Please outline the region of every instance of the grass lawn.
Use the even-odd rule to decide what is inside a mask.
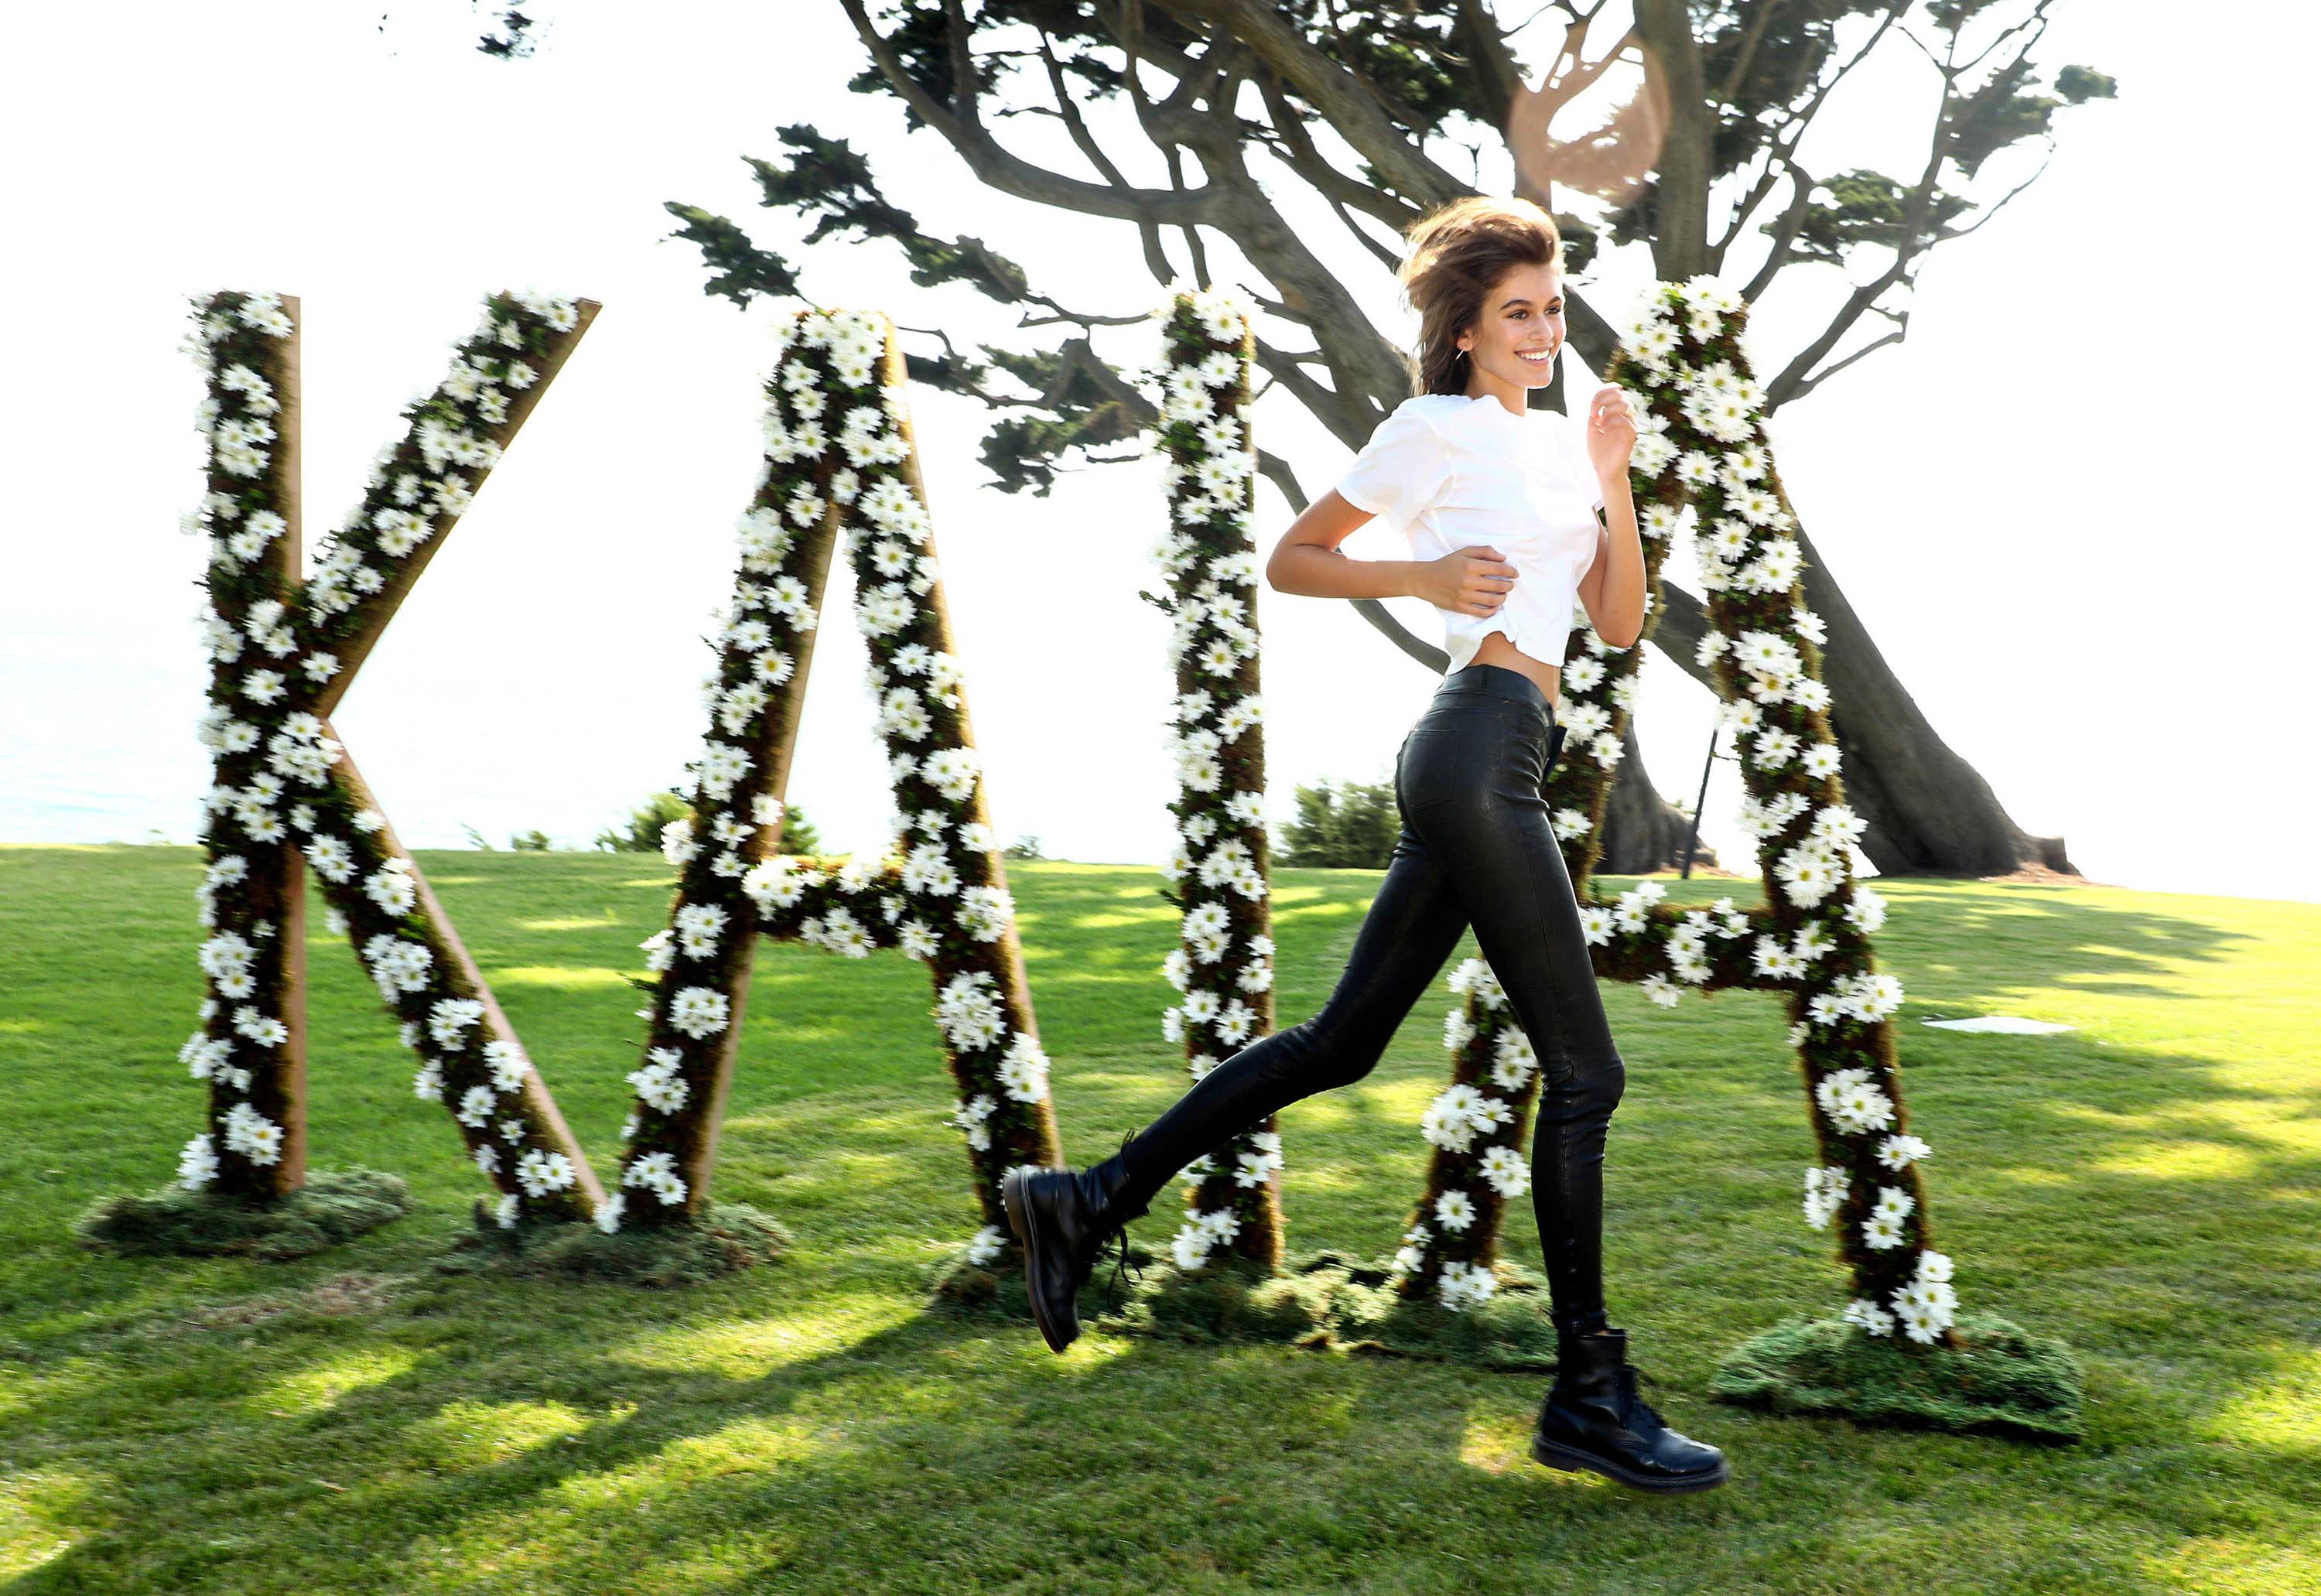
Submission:
[[[2087,1368],[2087,1441],[2063,1448],[1751,1414],[1700,1395],[1719,1353],[1789,1312],[1841,1307],[1847,1283],[1798,1206],[1811,1136],[1774,999],[1736,992],[1661,1010],[1630,987],[1604,991],[1630,1075],[1607,1154],[1607,1296],[1670,1423],[1726,1449],[1733,1482],[1704,1495],[1659,1500],[1532,1464],[1523,1445],[1544,1378],[1260,1346],[1203,1347],[1093,1333],[1057,1359],[1033,1329],[925,1312],[927,1272],[975,1226],[922,967],[895,953],[860,962],[789,946],[762,949],[718,1169],[717,1195],[765,1208],[797,1237],[783,1262],[688,1294],[440,1275],[430,1268],[483,1189],[441,1107],[412,1098],[409,1065],[352,954],[319,935],[310,956],[313,1162],[376,1165],[412,1181],[415,1212],[350,1245],[292,1264],[101,1257],[74,1246],[68,1223],[94,1198],[167,1183],[204,1099],[175,1058],[200,996],[190,848],[0,848],[0,1055],[12,1103],[0,1157],[0,1590],[15,1592],[2321,1592],[2321,907],[2048,885],[1880,882],[1893,905],[1880,952],[1911,999],[1898,1017],[1911,1128],[1927,1139],[1933,1245],[1954,1255],[1961,1302],[2070,1341]],[[638,1044],[637,942],[660,926],[670,880],[651,856],[441,853],[422,861],[591,1156],[609,1174]],[[1184,1072],[1158,1024],[1175,917],[1146,867],[1034,863],[1010,872],[1068,1151],[1084,1163],[1174,1099]],[[1444,1075],[1440,984],[1370,1079],[1283,1113],[1291,1247],[1388,1253],[1424,1166],[1417,1118]],[[1376,874],[1288,871],[1276,880],[1281,1024],[1313,1012],[1337,975]],[[1921,1018],[1997,1011],[2071,1023],[2073,1033],[2019,1038],[1929,1030]],[[1527,1204],[1514,1205],[1513,1255],[1538,1264]],[[1670,881],[1671,898],[1705,904],[1734,885]],[[1134,1234],[1161,1244],[1175,1224],[1166,1198]]]

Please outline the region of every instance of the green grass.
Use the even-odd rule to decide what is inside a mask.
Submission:
[[[1956,1257],[1961,1303],[2069,1341],[2087,1368],[2087,1440],[2064,1448],[1743,1411],[1703,1395],[1719,1354],[1788,1313],[1841,1306],[1847,1285],[1798,1202],[1812,1145],[1775,1002],[1740,992],[1661,1011],[1627,987],[1604,992],[1630,1074],[1607,1157],[1607,1292],[1671,1423],[1728,1451],[1733,1482],[1702,1496],[1659,1500],[1531,1464],[1523,1443],[1543,1379],[1441,1364],[1091,1333],[1060,1360],[1022,1327],[925,1312],[927,1273],[974,1225],[921,966],[769,946],[760,953],[716,1191],[774,1215],[796,1238],[781,1261],[687,1293],[436,1272],[479,1187],[441,1108],[410,1096],[407,1063],[350,953],[319,938],[311,952],[313,1160],[405,1176],[414,1211],[343,1246],[290,1263],[96,1256],[71,1245],[70,1220],[95,1198],[166,1183],[203,1099],[174,1058],[199,997],[190,849],[0,849],[0,1056],[11,1098],[0,1162],[0,1590],[14,1592],[1375,1592],[2321,1591],[2321,1069],[2314,1054],[2321,907],[2086,888],[1896,882],[1880,957],[1908,986],[1901,1040],[1913,1128],[1927,1138],[1933,1242]],[[651,857],[438,853],[423,862],[600,1171],[609,1168],[635,1057],[637,942],[658,926],[669,883]],[[1173,918],[1149,869],[1044,863],[1011,871],[1067,1149],[1083,1162],[1173,1099],[1183,1072],[1157,1026]],[[1388,1252],[1424,1163],[1415,1122],[1443,1073],[1439,985],[1371,1078],[1284,1112],[1292,1247]],[[1376,876],[1287,871],[1277,887],[1282,1024],[1311,1013],[1333,981]],[[2072,1023],[2072,1034],[2017,1039],[1927,1030],[1919,1018],[1998,1010]],[[1671,898],[1706,902],[1731,881],[1670,882]],[[1536,1235],[1518,1212],[1512,1254],[1536,1265]],[[1158,1244],[1174,1225],[1167,1200],[1135,1232]]]

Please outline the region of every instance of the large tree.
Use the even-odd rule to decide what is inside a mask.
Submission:
[[[1485,0],[1414,0],[1368,7],[1325,0],[988,0],[970,14],[965,0],[840,0],[870,59],[850,87],[897,101],[906,126],[937,132],[980,183],[1014,196],[1125,223],[1154,282],[1211,281],[1211,250],[1225,242],[1268,287],[1243,286],[1265,314],[1255,356],[1263,372],[1353,450],[1408,389],[1405,356],[1359,306],[1311,223],[1289,219],[1277,188],[1291,185],[1306,214],[1334,216],[1357,255],[1391,273],[1404,226],[1443,202],[1477,190],[1484,140],[1506,147],[1515,191],[1556,209],[1579,285],[1600,250],[1649,248],[1659,278],[1717,273],[1755,302],[1780,274],[1820,266],[1827,322],[1798,350],[1767,360],[1769,413],[1905,336],[1916,272],[1934,245],[1975,232],[2035,179],[2038,170],[1986,195],[1977,178],[1991,158],[2031,140],[2052,147],[2054,112],[2113,92],[2108,78],[2065,66],[2044,86],[2030,58],[2047,27],[2052,0],[1634,0],[1625,27],[1597,51],[1607,1],[1552,0],[1539,12],[1564,23],[1554,60],[1537,81]],[[779,128],[785,160],[750,159],[767,205],[812,221],[808,247],[836,235],[891,240],[923,285],[959,281],[1024,312],[1024,327],[1074,329],[1050,347],[962,351],[933,329],[940,352],[911,356],[911,376],[992,407],[982,456],[1004,490],[1042,492],[1065,466],[1133,457],[1107,451],[1152,424],[1155,407],[1131,375],[1096,351],[1098,329],[1135,324],[1130,354],[1150,355],[1145,294],[1125,311],[1075,309],[1036,289],[1027,270],[977,237],[937,238],[883,195],[869,163],[843,141],[803,124]],[[2061,839],[2029,837],[1918,710],[1803,531],[1809,602],[1829,623],[1826,655],[1849,800],[1870,822],[1861,844],[1882,872],[2001,873],[2028,863],[2069,871]],[[1929,108],[1925,163],[1903,178],[1864,169],[1808,172],[1798,144],[1846,78],[1888,50],[1924,58]],[[714,270],[706,289],[735,298],[799,293],[796,270],[725,216],[670,204]],[[1650,869],[1678,850],[1686,822],[1625,759],[1606,825],[1606,870]],[[1652,643],[1705,684],[1694,651],[1706,627],[1698,598],[1671,585]],[[1087,168],[1062,171],[1001,141],[995,124],[1025,116],[1052,119]],[[1568,296],[1571,344],[1600,371],[1617,341],[1605,311],[1579,287]],[[1407,654],[1438,670],[1448,661],[1373,601],[1357,606]],[[1139,137],[1159,154],[1165,187],[1131,180],[1123,145]],[[1260,467],[1294,508],[1308,497],[1288,461],[1261,451]],[[1598,101],[1611,108],[1574,137],[1552,131]],[[1559,193],[1588,198],[1592,216],[1555,206]],[[1442,164],[1464,147],[1473,180]],[[1125,100],[1128,119],[1090,114]]]

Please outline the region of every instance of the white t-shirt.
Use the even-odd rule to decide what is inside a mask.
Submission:
[[[1603,495],[1585,450],[1584,419],[1542,408],[1511,413],[1497,397],[1430,393],[1407,399],[1380,423],[1335,488],[1347,502],[1403,529],[1415,560],[1430,561],[1476,544],[1495,547],[1519,573],[1497,612],[1486,616],[1441,609],[1451,671],[1465,667],[1490,632],[1504,632],[1520,652],[1561,668],[1574,624],[1578,586],[1596,558]]]

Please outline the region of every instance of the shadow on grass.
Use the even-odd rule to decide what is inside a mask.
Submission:
[[[943,1589],[947,1577],[1022,1590],[1352,1588],[1376,1583],[1381,1564],[1510,1591],[1515,1561],[1555,1557],[1562,1589],[1629,1576],[1676,1589],[1723,1589],[1760,1576],[1752,1538],[1776,1525],[1788,1555],[1831,1559],[1858,1580],[1887,1569],[1861,1524],[1940,1512],[1945,1549],[1916,1545],[1921,1576],[1969,1576],[1978,1545],[2028,1571],[2069,1555],[2081,1589],[2162,1590],[2150,1558],[2177,1536],[2227,1534],[2311,1447],[2220,1427],[2250,1386],[2292,1379],[2314,1341],[2314,1300],[2287,1192],[2321,1181],[2321,1161],[2255,1134],[2238,1173],[2186,1176],[2107,1168],[2149,1153],[2151,1133],[2068,1113],[2075,1102],[2124,1106],[2093,1089],[2012,1103],[1986,1127],[1964,1111],[1976,1093],[1936,1108],[1961,1176],[1936,1187],[1964,1282],[2022,1322],[2070,1338],[2089,1364],[2089,1444],[2054,1460],[1991,1439],[1879,1433],[1834,1420],[1759,1418],[1701,1400],[1708,1360],[1796,1292],[1843,1290],[1825,1253],[1752,1254],[1761,1235],[1801,1230],[1788,1209],[1727,1212],[1689,1235],[1671,1208],[1619,1201],[1614,1292],[1636,1303],[1638,1361],[1676,1384],[1670,1422],[1727,1448],[1735,1480],[1683,1511],[1528,1464],[1520,1445],[1542,1379],[1236,1345],[1200,1347],[1096,1334],[1057,1360],[1027,1324],[1009,1329],[921,1311],[909,1216],[957,1181],[950,1149],[895,1147],[910,1104],[884,1093],[835,1094],[746,1116],[769,1143],[818,1139],[829,1154],[777,1180],[772,1207],[801,1234],[796,1254],[751,1279],[673,1297],[477,1281],[423,1283],[368,1320],[289,1314],[247,1334],[142,1328],[19,1351],[22,1400],[0,1426],[20,1466],[69,1464],[88,1479],[73,1518],[121,1528],[64,1551],[23,1589],[112,1589],[259,1572],[287,1583],[323,1570],[295,1534],[205,1551],[220,1521],[318,1514],[333,1541],[399,1573],[332,1589],[487,1588],[511,1546],[551,1589],[653,1576],[671,1591]],[[2113,1057],[2113,1088],[2136,1107],[2233,1099],[2204,1061]],[[139,1391],[156,1384],[201,1406],[196,1426],[132,1437],[111,1427]],[[1969,1148],[2029,1131],[2053,1154],[2050,1180],[2019,1184]],[[389,1368],[306,1412],[273,1404],[369,1358]],[[1359,1190],[1362,1227],[1375,1235],[1402,1186],[1385,1174]],[[1706,1294],[1671,1255],[1705,1245],[1729,1289]],[[1470,1537],[1488,1524],[1508,1567],[1472,1572]],[[1753,1129],[1779,1138],[1788,1104],[1763,1104]],[[1354,1122],[1314,1151],[1376,1145]]]
[[[2184,979],[2167,966],[2180,962],[2219,966],[2256,941],[2196,918],[2107,900],[2098,889],[2022,883],[1978,887],[1958,882],[1925,883],[1906,880],[1870,883],[1889,898],[1889,919],[1876,937],[1881,965],[1900,968],[1915,999],[1972,1003],[1997,992],[1991,978],[2002,975],[2007,991],[2050,986],[2145,998],[2197,999],[2205,994],[2169,984]],[[1961,944],[1974,955],[1972,965],[1939,971],[1930,971]]]
[[[1607,1160],[1606,1286],[1670,1422],[1729,1451],[1732,1484],[1674,1504],[1531,1464],[1521,1445],[1543,1378],[1238,1345],[1199,1347],[1096,1334],[1058,1360],[1030,1328],[978,1327],[918,1307],[937,1250],[974,1227],[916,969],[866,986],[924,1057],[816,1081],[830,1054],[791,1040],[829,999],[754,1008],[718,1195],[765,1208],[797,1236],[782,1263],[685,1296],[424,1276],[428,1258],[463,1224],[470,1183],[441,1120],[404,1099],[404,1065],[350,966],[317,1006],[333,1056],[317,1074],[317,1146],[412,1175],[418,1211],[332,1254],[285,1266],[82,1260],[65,1239],[69,1215],[149,1152],[166,1162],[180,1105],[148,1084],[183,1027],[114,1010],[116,1062],[88,1064],[88,1011],[63,1003],[70,972],[0,985],[34,1066],[72,1081],[27,1145],[0,1154],[7,1345],[0,1350],[0,1541],[21,1591],[525,1589],[935,1591],[1540,1590],[2181,1590],[2185,1557],[2283,1556],[2270,1589],[2314,1578],[2316,1357],[2321,1092],[2294,1078],[2260,1088],[2203,1055],[2062,1037],[1906,1039],[1905,1090],[1927,1164],[1934,1243],[1957,1258],[1961,1300],[2071,1341],[2088,1366],[2088,1442],[2052,1457],[2007,1442],[1746,1414],[1702,1397],[1716,1354],[1785,1314],[1843,1300],[1826,1237],[1801,1225],[1795,1179],[1812,1146],[1774,1000],[1737,992],[1662,1017],[1607,988],[1633,1072]],[[1388,1247],[1424,1172],[1415,1112],[1443,1077],[1437,1009],[1424,1002],[1370,1081],[1284,1111],[1293,1244],[1375,1254]],[[1941,890],[1901,884],[1881,953],[1917,1004],[2090,977],[2149,982],[2167,960],[2223,961],[2245,938],[2077,901],[2015,932],[1970,917],[1971,939],[1938,930]],[[1095,1014],[1117,990],[1043,1004],[1068,1148],[1099,1146],[1161,1109],[1185,1082],[1150,1013]],[[528,999],[567,1113],[608,1126],[625,1111],[626,1031],[591,1040],[593,992]],[[505,936],[454,895],[453,912],[513,963],[626,968],[594,926]],[[1284,1024],[1317,1007],[1353,930],[1348,919],[1285,959]],[[511,888],[504,917],[587,920],[587,894],[545,905]],[[353,1270],[411,1280],[369,1296],[332,1287]],[[148,989],[193,990],[174,944]],[[1515,1214],[1507,1250],[1537,1258],[1528,1214]],[[275,1313],[252,1294],[314,1300]],[[1164,1201],[1144,1238],[1174,1228]]]

